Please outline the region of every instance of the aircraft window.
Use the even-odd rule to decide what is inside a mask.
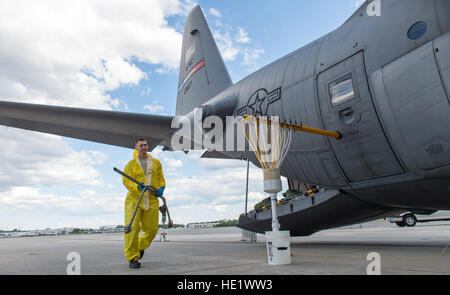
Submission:
[[[349,74],[341,78],[336,81],[329,84],[329,90],[331,101],[333,107],[355,98],[355,93],[353,87],[352,78],[351,74]]]
[[[416,40],[423,36],[427,30],[427,25],[425,22],[421,21],[412,25],[408,31],[407,35],[410,40]]]

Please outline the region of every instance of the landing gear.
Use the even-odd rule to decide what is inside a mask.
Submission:
[[[412,214],[406,214],[403,218],[403,224],[404,224],[409,227],[411,227],[415,226],[417,221],[416,217]]]

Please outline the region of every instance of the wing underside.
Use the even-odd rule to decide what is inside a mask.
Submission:
[[[101,143],[129,148],[133,148],[136,138],[140,137],[144,137],[148,139],[150,151],[163,142],[168,140],[172,134],[171,129],[171,122],[174,117],[101,110],[66,107],[21,103],[1,101],[0,104],[0,125],[53,134],[68,137]]]

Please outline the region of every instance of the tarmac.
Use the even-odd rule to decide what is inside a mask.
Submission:
[[[123,233],[105,234],[26,237],[0,239],[0,275],[64,275],[70,272],[73,254],[79,255],[79,270],[82,275],[168,275],[329,275],[366,275],[368,267],[372,261],[367,259],[369,252],[377,252],[380,256],[380,268],[381,274],[389,275],[450,274],[450,222],[440,222],[420,224],[410,228],[406,227],[401,228],[386,221],[377,221],[364,224],[322,231],[307,237],[293,237],[291,245],[292,264],[280,266],[268,265],[265,236],[258,234],[256,243],[242,240],[241,229],[234,227],[198,229],[172,229],[167,231],[167,242],[160,242],[158,234],[141,261],[142,267],[138,269],[130,269],[123,255]]]

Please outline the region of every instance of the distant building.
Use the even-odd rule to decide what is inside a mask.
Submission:
[[[99,230],[102,232],[111,233],[123,232],[124,230],[124,226],[122,225],[103,225],[105,226],[100,226]]]
[[[50,228],[45,228],[47,229],[41,230],[37,229],[26,232],[20,235],[21,236],[29,237],[32,236],[41,236],[56,235],[56,231]]]
[[[220,223],[214,222],[207,222],[203,223],[191,223],[187,224],[187,228],[211,228],[215,226]]]
[[[116,227],[115,225],[103,225],[105,226],[100,226],[99,229],[100,231],[105,232],[113,232]]]
[[[63,228],[59,228],[54,230],[55,234],[60,235],[67,235],[73,232],[74,228],[65,227]]]

